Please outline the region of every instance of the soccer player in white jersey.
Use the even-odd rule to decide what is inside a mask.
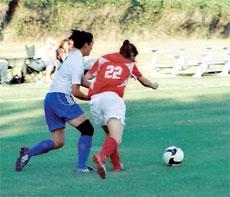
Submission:
[[[107,177],[106,176],[106,171],[104,163],[105,163],[107,157],[110,157],[113,167],[115,171],[122,171],[122,166],[119,155],[118,146],[121,143],[123,131],[123,128],[125,124],[125,115],[126,107],[123,99],[122,99],[128,80],[131,76],[137,79],[143,86],[148,87],[153,89],[157,89],[158,83],[153,83],[143,76],[138,69],[135,63],[135,57],[137,56],[138,52],[135,46],[127,40],[125,40],[122,45],[119,53],[114,53],[105,55],[98,59],[95,63],[89,70],[85,76],[83,80],[93,80],[89,90],[89,96],[91,97],[91,101],[89,102],[90,110],[96,122],[104,129],[106,136],[100,152],[94,155],[93,159],[97,167],[98,174],[103,178]]]
[[[93,169],[86,165],[87,159],[90,152],[94,130],[93,126],[87,118],[79,105],[74,100],[72,96],[84,100],[88,100],[88,95],[84,94],[80,89],[81,84],[84,71],[84,63],[83,56],[88,56],[92,50],[93,42],[93,35],[89,32],[74,30],[72,30],[72,35],[68,38],[74,41],[74,48],[70,52],[68,56],[62,64],[58,68],[55,75],[44,102],[44,108],[46,120],[51,135],[51,139],[47,139],[42,141],[31,148],[23,147],[21,149],[20,154],[16,162],[16,171],[21,171],[31,158],[31,157],[45,153],[55,149],[61,148],[65,142],[65,123],[67,122],[78,130],[82,134],[78,140],[78,161],[76,167],[77,171],[82,172],[89,172]]]

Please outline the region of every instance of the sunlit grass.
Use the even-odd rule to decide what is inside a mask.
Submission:
[[[199,79],[186,78],[154,78],[160,83],[159,90],[144,89],[137,81],[131,80],[126,91],[125,98],[127,105],[127,116],[123,139],[120,149],[122,161],[125,166],[125,171],[118,173],[112,172],[108,163],[108,178],[103,181],[96,175],[80,175],[74,172],[76,161],[76,145],[79,134],[77,130],[68,126],[66,134],[66,145],[60,150],[51,152],[47,154],[33,158],[22,173],[15,173],[14,167],[20,145],[31,146],[42,139],[46,139],[50,136],[45,123],[42,100],[48,89],[47,85],[27,84],[13,86],[1,87],[0,101],[0,110],[1,114],[0,123],[1,157],[1,196],[43,196],[47,194],[51,196],[173,196],[218,196],[221,192],[221,196],[229,196],[229,176],[230,172],[229,165],[229,156],[230,135],[229,131],[230,125],[229,107],[230,89],[229,78],[207,77]],[[172,145],[180,146],[185,151],[185,160],[180,168],[169,168],[163,165],[162,154],[165,148]],[[99,127],[95,126],[95,131],[89,164],[93,165],[91,160],[92,154],[100,149],[103,133]],[[91,118],[87,102],[79,101],[87,116]]]

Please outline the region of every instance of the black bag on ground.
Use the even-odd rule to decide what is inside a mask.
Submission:
[[[25,82],[25,78],[23,77],[18,76],[20,75],[14,75],[12,79],[10,80],[10,84],[17,84],[24,83]]]

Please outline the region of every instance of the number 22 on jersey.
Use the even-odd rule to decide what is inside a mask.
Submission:
[[[105,73],[104,78],[115,79],[120,79],[120,76],[122,72],[122,67],[120,66],[108,65],[106,68],[106,69]]]

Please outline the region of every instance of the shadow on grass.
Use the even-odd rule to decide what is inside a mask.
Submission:
[[[152,99],[134,100],[126,100],[127,110],[126,116],[127,118],[127,127],[141,127],[144,125],[162,126],[179,125],[189,125],[193,123],[206,118],[208,122],[210,117],[213,123],[216,119],[226,121],[227,126],[229,126],[229,112],[230,108],[229,101],[229,94],[215,95],[215,97],[209,96],[201,97],[203,96],[197,96],[194,102],[181,102],[169,99],[159,100]],[[31,102],[11,103],[7,103],[1,106],[1,119],[0,134],[1,138],[10,136],[12,137],[20,135],[30,134],[39,132],[43,130],[47,130],[46,122],[44,116],[43,105],[43,101],[29,101]],[[88,117],[91,117],[87,103],[80,104]]]
[[[12,196],[24,195],[39,196],[46,192],[53,196],[60,194],[72,195],[82,194],[83,190],[85,195],[104,196],[101,194],[107,194],[111,193],[118,195],[117,188],[121,189],[124,195],[131,196],[156,196],[161,195],[166,196],[174,191],[175,196],[207,195],[211,194],[216,195],[220,193],[224,195],[228,193],[229,169],[229,159],[225,157],[229,154],[229,130],[230,126],[229,111],[230,110],[228,94],[214,96],[196,97],[195,102],[180,102],[168,99],[162,100],[149,99],[139,100],[127,100],[127,124],[124,131],[123,142],[120,146],[121,158],[125,165],[126,170],[120,174],[108,173],[109,178],[102,183],[96,175],[83,177],[75,174],[74,169],[76,161],[76,143],[79,133],[75,129],[68,126],[66,134],[66,144],[61,150],[53,151],[49,154],[33,158],[29,165],[21,174],[14,171],[15,160],[17,157],[19,147],[23,145],[31,146],[43,139],[47,139],[50,136],[45,123],[42,106],[43,102],[27,102],[19,104],[8,104],[3,106],[1,117],[3,119],[10,119],[8,123],[0,126],[1,144],[1,194]],[[180,168],[165,168],[162,162],[162,154],[165,148],[172,145],[180,146],[185,151],[185,160],[183,164]],[[98,151],[101,145],[103,133],[97,126],[93,141],[92,152]],[[88,116],[89,114],[88,104],[80,104]],[[205,181],[206,191],[199,187]],[[86,189],[91,182],[91,190]],[[92,165],[91,159],[88,163]],[[32,118],[28,114],[33,114]],[[111,185],[117,186],[111,188]],[[177,190],[173,190],[176,186]]]

